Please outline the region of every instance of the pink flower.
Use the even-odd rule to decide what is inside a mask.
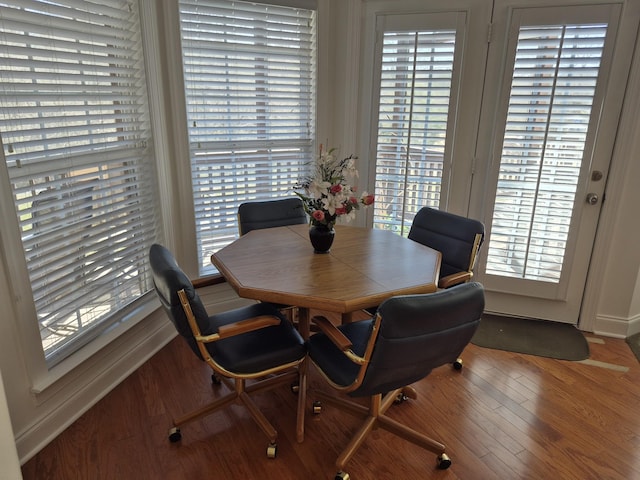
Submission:
[[[313,210],[312,217],[317,221],[322,221],[325,219],[325,215],[323,211],[319,210],[315,210],[314,212]]]
[[[372,194],[367,194],[365,191],[361,199],[363,205],[367,206],[373,204],[374,202],[374,195]]]
[[[349,196],[349,203],[353,205],[356,205],[358,202],[357,198],[355,196],[351,196],[350,198]]]
[[[330,187],[330,191],[332,194],[336,194],[341,192],[342,190],[342,185],[340,184],[335,184]]]
[[[343,215],[347,213],[346,207],[342,206],[341,207],[337,207],[335,210],[335,215],[338,216]]]

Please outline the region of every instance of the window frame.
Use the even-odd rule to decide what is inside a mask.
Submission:
[[[3,216],[3,228],[0,232],[0,251],[1,269],[8,281],[9,290],[6,295],[12,300],[9,314],[24,357],[25,366],[30,382],[30,390],[38,398],[48,398],[47,389],[88,361],[104,350],[105,355],[118,339],[145,319],[149,319],[158,309],[159,304],[152,290],[148,290],[128,306],[118,310],[111,322],[99,334],[70,353],[49,362],[45,359],[35,307],[31,292],[28,270],[15,209],[8,168],[0,168],[0,184],[9,187],[0,189],[0,211]],[[169,157],[157,139],[162,136],[156,134],[161,126],[156,115],[150,112],[162,110],[162,104],[158,102],[161,79],[150,78],[149,70],[150,66],[159,71],[159,36],[156,31],[158,18],[152,0],[138,0],[143,54],[145,58],[144,70],[147,81],[146,103],[149,110],[150,122],[149,137],[151,141],[149,157],[152,163],[164,164]],[[159,220],[155,226],[156,240],[162,239],[162,224]],[[6,163],[4,148],[0,148],[0,160]],[[158,175],[153,173],[151,183],[157,184]],[[154,187],[154,196],[159,191]]]
[[[153,0],[139,0],[144,3],[151,3],[149,16],[158,15],[158,29],[161,33],[155,44],[152,39],[148,42],[156,52],[147,52],[147,60],[158,75],[149,74],[149,80],[161,79],[156,87],[151,87],[150,94],[154,99],[153,106],[158,112],[151,117],[164,135],[155,135],[157,155],[164,158],[158,161],[157,169],[159,188],[163,193],[159,201],[165,243],[173,252],[185,273],[191,278],[200,277],[199,266],[201,262],[197,249],[195,217],[191,178],[185,95],[170,95],[166,92],[184,92],[184,80],[181,67],[174,68],[182,65],[180,22],[178,0],[165,0],[159,5]],[[317,98],[323,98],[328,94],[332,76],[333,63],[329,57],[330,41],[334,40],[330,32],[331,11],[327,2],[323,0],[261,0],[261,3],[316,9],[318,27]],[[332,110],[331,102],[319,102],[316,107],[317,138],[342,138],[345,129],[339,124],[333,125],[329,120]],[[354,21],[358,19],[358,11],[345,2]],[[353,135],[340,144],[353,147]],[[357,76],[353,76],[350,83],[357,84]],[[355,108],[356,97],[352,96],[350,100]],[[219,273],[214,273],[212,277],[222,278]],[[348,66],[356,68],[354,62],[349,62]]]

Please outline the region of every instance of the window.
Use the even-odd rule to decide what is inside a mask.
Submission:
[[[386,31],[383,36],[377,134],[374,228],[390,230],[406,236],[416,212],[423,206],[439,207],[441,186],[445,162],[445,149],[449,108],[452,85],[456,31],[445,29],[416,31]]]
[[[209,260],[211,254],[228,244],[238,236],[237,207],[245,201],[292,195],[292,186],[302,176],[313,156],[315,129],[315,70],[316,60],[315,23],[316,15],[314,10],[237,1],[203,0],[180,0],[180,17],[184,73],[197,244],[201,275],[215,271]]]
[[[43,348],[48,365],[55,364],[117,322],[127,318],[126,314],[136,300],[150,290],[146,261],[148,249],[156,234],[153,168],[140,27],[137,2],[132,0],[106,0],[99,3],[60,0],[56,2],[31,0],[5,2],[0,10],[0,132],[33,298],[35,314],[39,323]]]
[[[607,31],[606,23],[522,26],[519,32],[507,114],[486,270],[490,274],[548,282],[558,283],[562,269],[580,173],[584,156],[592,109]]]

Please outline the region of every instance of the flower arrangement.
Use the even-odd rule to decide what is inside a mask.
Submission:
[[[361,205],[367,206],[374,203],[374,195],[363,192],[358,199],[356,195],[356,188],[349,183],[349,179],[354,179],[359,175],[355,167],[356,156],[351,155],[339,161],[334,154],[335,148],[324,151],[321,144],[319,154],[317,158],[311,175],[302,179],[294,186],[295,190],[302,190],[306,193],[295,192],[303,201],[304,209],[310,217],[311,224],[317,226],[323,225],[332,230],[338,217],[344,217],[346,221],[351,221],[355,216],[355,211],[359,209]]]

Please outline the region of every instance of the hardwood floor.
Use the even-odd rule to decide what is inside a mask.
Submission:
[[[435,470],[435,456],[381,430],[374,431],[346,467],[353,480],[418,479],[461,480],[508,479],[640,479],[640,365],[624,341],[585,335],[602,343],[590,343],[591,360],[612,365],[598,365],[561,361],[482,348],[470,344],[463,354],[464,368],[459,372],[446,365],[415,385],[419,398],[391,407],[391,416],[444,443],[453,463],[448,471]],[[202,405],[218,394],[209,382],[210,371],[204,363],[198,361],[179,337],[164,348],[21,468],[25,480],[115,479],[122,480],[166,479],[327,480],[335,476],[334,461],[359,423],[356,419],[328,406],[318,415],[307,414],[305,443],[298,444],[295,439],[295,397],[287,387],[255,396],[260,407],[279,432],[277,459],[266,459],[266,438],[241,407],[234,406],[182,428],[183,441],[172,445],[166,437],[172,418]],[[311,387],[330,390],[311,367]]]

